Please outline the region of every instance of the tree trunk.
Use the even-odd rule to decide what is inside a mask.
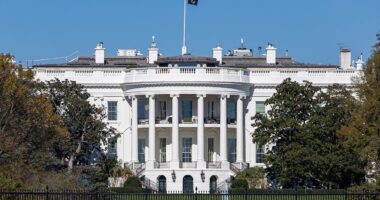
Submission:
[[[78,154],[80,153],[83,141],[84,141],[84,134],[82,134],[79,143],[78,141],[78,145],[74,153],[70,155],[69,161],[68,164],[68,173],[71,174],[73,169],[74,162]]]

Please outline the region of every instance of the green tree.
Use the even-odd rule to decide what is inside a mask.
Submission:
[[[247,181],[249,189],[258,188],[265,188],[266,186],[265,176],[265,172],[264,168],[260,167],[251,167],[253,168],[248,168],[243,171],[238,173],[235,178],[238,179],[243,179]]]
[[[355,93],[357,97],[356,100],[349,109],[353,118],[339,131],[339,135],[343,138],[345,147],[348,149],[352,149],[359,153],[363,158],[367,160],[367,167],[366,169],[369,173],[369,178],[373,180],[377,180],[378,188],[380,188],[380,177],[379,173],[380,169],[380,32],[377,36],[377,42],[373,47],[372,54],[368,60],[366,65],[363,70],[362,74],[356,81]]]
[[[85,165],[89,164],[89,156],[95,151],[101,152],[101,146],[107,144],[107,138],[115,135],[115,129],[111,128],[104,122],[105,114],[102,107],[98,107],[90,104],[88,100],[90,96],[86,91],[83,86],[67,80],[62,81],[56,80],[47,82],[47,90],[50,95],[54,112],[60,115],[68,132],[68,138],[65,142],[57,141],[56,150],[57,155],[67,166],[68,172],[71,173],[75,164],[80,165]]]
[[[257,115],[253,118],[256,129],[253,134],[254,142],[262,144],[272,144],[276,146],[268,150],[265,160],[267,166],[266,171],[270,180],[280,183],[285,188],[303,187],[310,188],[345,188],[355,183],[360,183],[363,179],[364,174],[363,163],[353,151],[345,150],[336,133],[339,128],[350,118],[346,108],[352,100],[352,96],[344,87],[336,85],[328,87],[325,93],[321,88],[313,86],[309,81],[302,84],[286,79],[283,83],[277,86],[275,94],[264,103],[270,106],[271,108],[267,115]]]

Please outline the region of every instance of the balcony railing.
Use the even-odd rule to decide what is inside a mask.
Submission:
[[[197,162],[181,162],[180,164],[180,168],[197,168]]]
[[[153,68],[133,69],[126,71],[125,78],[125,82],[129,83],[134,82],[190,82],[194,83],[199,82],[221,82],[244,83],[249,83],[249,71],[242,69],[215,68],[193,67],[186,67],[181,68],[176,67],[172,68]]]
[[[207,162],[207,168],[216,169],[222,168],[221,167],[221,162]]]
[[[170,168],[170,163],[168,162],[155,162],[154,167],[154,168],[159,169],[163,169]]]

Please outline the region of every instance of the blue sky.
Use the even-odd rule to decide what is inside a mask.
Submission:
[[[339,64],[339,44],[351,48],[355,58],[363,51],[366,58],[370,53],[371,47],[375,41],[376,32],[380,32],[380,0],[219,0],[199,0],[199,7],[190,6],[188,12],[188,49],[194,55],[211,55],[211,50],[219,41],[225,50],[239,47],[241,37],[245,39],[246,46],[253,49],[257,55],[259,46],[264,46],[269,42],[273,42],[282,56],[287,48],[290,55],[300,62],[312,63]],[[0,52],[9,52],[15,55],[17,60],[38,59],[65,56],[79,50],[79,55],[92,55],[96,42],[103,41],[107,49],[106,55],[115,55],[118,48],[135,48],[145,53],[150,44],[152,34],[157,37],[158,46],[164,55],[176,55],[180,54],[182,35],[182,22],[183,0],[27,0],[0,0],[0,17],[2,23],[0,31]]]

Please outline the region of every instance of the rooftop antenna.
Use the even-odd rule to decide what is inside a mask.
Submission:
[[[289,56],[289,52],[287,48],[286,50],[285,55],[287,58]]]
[[[241,48],[244,48],[244,40],[245,39],[241,38]]]

